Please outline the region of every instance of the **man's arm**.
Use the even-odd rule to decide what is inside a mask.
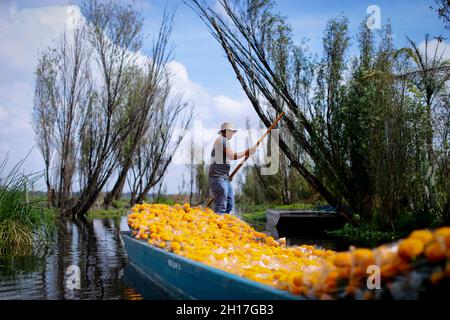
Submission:
[[[256,146],[252,146],[254,147],[251,147],[242,152],[236,152],[236,153],[230,148],[232,147],[227,147],[225,148],[225,152],[227,156],[227,158],[234,160],[240,159],[246,157],[247,157],[252,154],[256,151]]]

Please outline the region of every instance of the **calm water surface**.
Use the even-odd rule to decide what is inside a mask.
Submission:
[[[120,230],[128,230],[126,216],[110,219],[61,219],[51,245],[47,248],[29,255],[12,257],[7,255],[0,255],[0,299],[169,299],[173,298],[170,294],[164,291],[158,283],[152,283],[142,277],[139,272],[129,265],[124,247],[120,237]],[[332,239],[304,238],[288,238],[288,244],[295,244],[302,243],[317,244],[330,249],[346,249],[344,245]],[[71,288],[70,277],[78,270],[72,271],[78,267],[81,281],[79,290]],[[261,230],[263,226],[254,226]]]
[[[58,227],[51,245],[47,248],[26,256],[0,256],[0,299],[140,299],[144,298],[153,299],[166,299],[171,297],[155,284],[142,288],[142,280],[137,272],[127,265],[127,257],[119,235],[121,230],[127,230],[126,216],[114,219],[61,220]],[[79,290],[74,290],[69,278],[74,274],[70,266],[78,266],[81,281]]]

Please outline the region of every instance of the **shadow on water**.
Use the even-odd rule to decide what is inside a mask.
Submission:
[[[144,298],[153,299],[166,299],[171,298],[156,284],[146,281],[144,291],[138,290],[139,279],[132,274],[134,271],[127,268],[127,256],[120,237],[120,230],[127,230],[126,217],[111,219],[76,219],[60,218],[51,246],[45,251],[38,251],[31,254],[19,256],[12,256],[4,255],[0,256],[0,299],[140,299]],[[76,279],[79,273],[79,283],[80,289],[76,289],[77,280],[72,283],[71,279]]]

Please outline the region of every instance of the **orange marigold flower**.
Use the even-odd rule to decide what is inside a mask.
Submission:
[[[400,240],[398,251],[398,255],[402,258],[410,260],[415,258],[421,254],[423,254],[422,253],[424,249],[424,245],[422,241],[417,239],[412,238],[408,238],[401,241]]]
[[[356,264],[362,265],[362,266],[366,267],[375,263],[375,259],[372,250],[363,248],[359,249],[355,249],[353,252],[353,256]]]
[[[422,230],[418,230],[414,231],[410,234],[409,238],[417,239],[422,241],[424,245],[426,245],[433,240],[434,237],[432,232],[430,230],[424,229]]]
[[[445,279],[445,273],[442,271],[437,271],[431,274],[430,282],[434,285],[435,285],[440,282],[444,277]]]
[[[340,267],[350,267],[352,263],[352,257],[350,253],[348,252],[341,252],[336,255],[334,261],[333,261],[335,266]]]
[[[450,228],[440,228],[434,232],[427,230],[419,230],[412,232],[408,238],[400,242],[398,247],[382,246],[372,250],[363,248],[339,253],[312,245],[304,245],[285,247],[286,239],[277,239],[257,231],[235,216],[229,214],[218,215],[210,209],[177,204],[173,206],[143,203],[132,208],[127,220],[134,236],[138,239],[146,240],[151,245],[209,265],[246,278],[297,294],[311,294],[318,298],[333,298],[332,292],[336,290],[340,279],[350,279],[348,292],[354,294],[363,284],[367,266],[376,262],[380,264],[382,277],[392,277],[414,267],[410,261],[424,253],[431,263],[445,259],[450,252]],[[439,282],[443,274],[450,277],[450,266],[448,262],[444,270],[431,276],[431,282]]]
[[[429,244],[425,250],[425,254],[429,262],[435,262],[446,259],[445,245],[440,243],[440,242],[435,240]]]
[[[436,229],[435,234],[435,235],[439,237],[444,238],[448,235],[450,235],[450,227],[443,227]]]
[[[179,242],[174,241],[172,242],[171,243],[171,248],[173,251],[177,251],[181,249],[181,246]]]

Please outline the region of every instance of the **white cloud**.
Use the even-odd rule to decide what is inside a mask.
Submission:
[[[191,101],[195,106],[196,116],[196,120],[203,121],[205,127],[215,129],[219,128],[221,123],[225,121],[230,121],[239,126],[244,126],[246,118],[251,118],[255,116],[254,110],[242,91],[238,99],[232,98],[222,95],[213,96],[201,85],[190,80],[186,67],[182,64],[176,61],[171,61],[168,65],[172,78],[174,92],[182,94],[187,99]]]
[[[33,149],[24,167],[28,172],[43,170],[43,161],[35,145],[35,136],[30,123],[33,103],[34,79],[34,73],[37,62],[37,52],[55,43],[73,23],[73,15],[79,14],[79,10],[72,6],[50,6],[30,8],[17,8],[12,2],[6,9],[4,2],[0,7],[0,71],[0,136],[0,160],[8,151],[10,156],[9,165],[11,166],[23,158]],[[246,118],[254,118],[255,114],[253,110],[242,92],[237,98],[221,95],[213,96],[202,85],[191,80],[187,69],[181,62],[171,61],[168,66],[173,76],[173,87],[175,92],[181,93],[195,105],[195,120],[203,125],[204,130],[202,134],[204,141],[212,140],[221,123],[225,121],[233,121],[238,128],[243,128]],[[170,183],[168,192],[174,192],[178,190],[176,184]],[[142,2],[142,6],[148,6],[149,2]]]
[[[249,100],[248,99],[234,100],[228,97],[221,95],[214,97],[213,99],[218,110],[218,111],[224,115],[231,114],[244,114],[248,112],[248,110],[252,110],[252,107]]]
[[[434,57],[435,53],[438,58],[442,56],[442,59],[446,60],[450,60],[450,44],[445,42],[445,41],[440,42],[436,39],[432,39],[434,40],[429,40],[428,45],[429,46],[425,47],[425,41],[422,41],[419,45],[419,50],[423,53],[427,52],[427,53],[430,58]]]
[[[34,87],[34,71],[37,62],[36,58],[38,50],[44,49],[58,39],[66,28],[68,15],[72,11],[67,10],[68,6],[53,6],[18,9],[14,2],[0,5],[0,67],[1,71],[0,76],[0,160],[9,153],[8,169],[28,155],[27,160],[22,168],[28,172],[43,171],[43,161],[38,151],[35,147],[35,135],[30,123],[32,110]]]
[[[2,69],[9,77],[12,73],[22,75],[26,77],[35,66],[36,61],[35,57],[38,49],[43,49],[52,43],[53,40],[57,40],[65,29],[68,23],[71,12],[67,6],[55,6],[32,8],[17,9],[13,2],[8,10],[3,11],[0,15],[0,24],[1,28],[0,35],[0,41],[2,44],[0,47],[0,60],[2,64]]]
[[[6,122],[9,118],[9,112],[5,109],[7,108],[4,108],[0,107],[0,123]]]

